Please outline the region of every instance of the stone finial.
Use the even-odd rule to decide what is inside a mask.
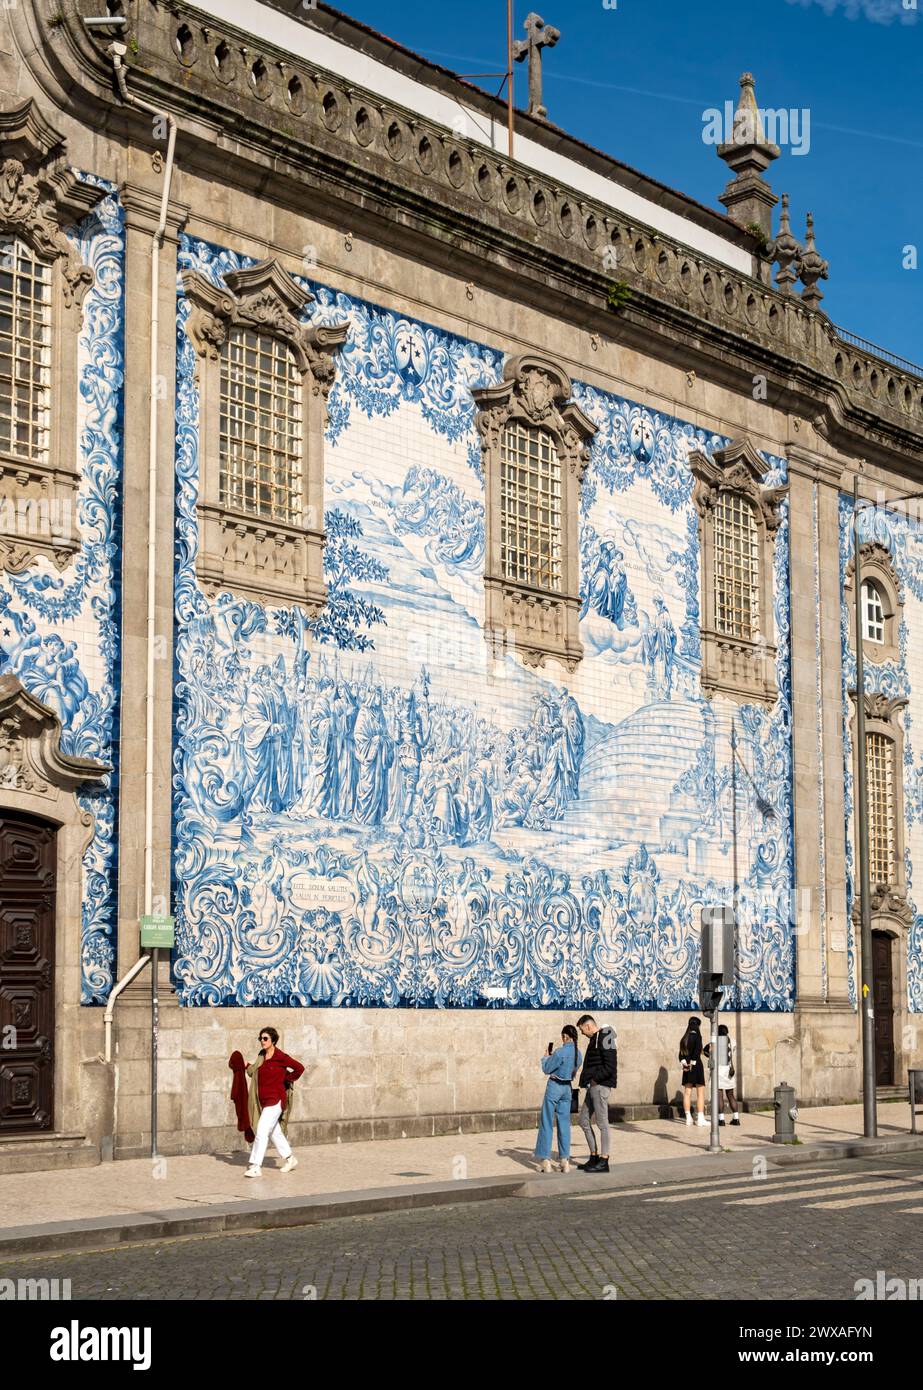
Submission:
[[[731,123],[732,129],[730,142],[719,145],[717,152],[736,176],[727,186],[719,200],[738,223],[747,228],[758,227],[767,240],[771,236],[773,211],[778,199],[762,176],[769,164],[780,155],[779,147],[767,141],[756,99],[753,75],[748,72],[741,75],[739,101]],[[731,103],[726,102],[726,118],[730,117]]]
[[[817,309],[823,296],[817,285],[817,280],[828,279],[829,266],[827,261],[820,256],[815,246],[813,213],[807,212],[807,229],[805,246],[800,255],[800,278],[803,285],[802,298],[810,308]]]
[[[780,266],[775,281],[784,294],[793,294],[792,287],[798,278],[803,250],[802,246],[792,234],[789,217],[789,195],[783,192],[779,232],[776,238],[769,247],[769,253],[773,261]]]
[[[555,46],[560,37],[560,30],[548,25],[536,12],[530,12],[525,21],[527,39],[514,42],[512,49],[513,59],[518,62],[528,59],[528,76],[529,98],[528,114],[543,119],[547,117],[547,110],[542,101],[542,48]]]

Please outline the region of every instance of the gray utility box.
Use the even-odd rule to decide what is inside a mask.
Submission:
[[[701,917],[701,972],[705,975],[718,976],[728,983],[734,977],[734,942],[736,922],[733,908],[729,904],[703,907]]]

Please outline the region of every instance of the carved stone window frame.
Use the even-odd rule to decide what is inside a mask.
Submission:
[[[28,460],[0,452],[0,570],[21,573],[41,554],[63,571],[81,548],[76,505],[80,482],[77,432],[78,352],[83,300],[95,277],[92,269],[81,262],[64,229],[83,220],[106,194],[104,189],[82,182],[66,164],[66,143],[31,98],[9,111],[0,112],[0,246],[19,240],[51,268],[51,418],[48,455],[46,460]]]
[[[719,693],[742,703],[774,703],[779,693],[776,672],[777,649],[774,625],[774,551],[776,534],[781,521],[780,503],[786,492],[786,487],[766,487],[763,480],[769,470],[766,461],[746,438],[709,454],[697,449],[689,455],[689,465],[694,477],[693,500],[699,516],[702,669],[700,682],[707,697]],[[758,531],[759,614],[762,630],[758,639],[737,638],[718,631],[716,613],[715,537],[714,512],[721,493],[737,494],[751,503]]]
[[[863,585],[868,582],[874,583],[880,593],[885,620],[884,643],[878,644],[863,637],[863,652],[865,660],[878,664],[900,660],[900,626],[903,616],[903,591],[890,551],[880,543],[864,543],[861,547]],[[855,648],[855,609],[854,588],[855,558],[853,554],[847,565],[844,586],[844,596],[850,617],[849,626],[850,647]]]
[[[485,480],[486,543],[485,574],[485,638],[495,650],[515,649],[528,667],[542,667],[549,658],[560,661],[571,673],[584,654],[579,635],[580,579],[578,527],[580,488],[590,458],[590,445],[597,428],[572,397],[572,382],[565,369],[550,359],[538,354],[522,354],[507,361],[500,384],[474,390]],[[516,422],[551,435],[561,468],[561,589],[540,588],[508,576],[503,573],[501,547],[501,450],[505,428]]]
[[[274,257],[224,275],[224,286],[217,286],[196,271],[183,271],[182,284],[192,307],[185,325],[198,357],[200,466],[198,512],[200,527],[196,570],[204,591],[211,597],[223,590],[260,603],[301,605],[312,617],[325,604],[327,592],[323,577],[324,517],[324,467],[323,446],[327,398],[335,376],[335,355],[346,340],[349,325],[309,326],[301,318],[314,297],[299,285]],[[301,525],[228,507],[221,502],[220,411],[222,350],[234,328],[273,336],[291,350],[302,381],[302,483],[303,521]]]
[[[898,718],[899,712],[910,703],[906,697],[889,698],[879,693],[865,694],[865,736],[878,733],[893,743],[895,880],[890,885],[871,883],[872,898],[885,896],[897,901],[905,901],[907,892],[905,859],[904,782],[903,762],[904,748],[904,730]],[[853,711],[849,726],[853,753],[854,787],[858,789],[856,706],[857,690],[849,690]]]

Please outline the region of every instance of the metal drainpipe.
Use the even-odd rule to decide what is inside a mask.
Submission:
[[[159,264],[166,226],[172,177],[177,126],[174,116],[128,93],[123,61],[127,50],[126,44],[115,41],[107,48],[119,93],[124,103],[146,112],[165,122],[169,131],[159,222],[151,238],[151,290],[149,451],[148,492],[147,643],[145,766],[144,898],[144,915],[151,915],[153,907],[153,828],[156,601],[155,587],[157,568],[157,491],[158,407],[156,384],[158,375],[159,303]],[[157,1154],[157,1060],[159,1017],[158,980],[159,950],[153,947],[151,984],[152,1024],[151,1081],[151,1156]]]
[[[104,1016],[105,1036],[105,1044],[104,1061],[109,1064],[112,1060],[112,1026],[115,1003],[121,993],[150,960],[149,956],[145,955],[138,959],[111,991],[107,1003]]]
[[[104,1017],[105,1042],[103,1059],[106,1064],[112,1064],[112,1027],[115,1003],[122,992],[150,961],[150,956],[144,955],[137,960],[121,979],[115,984],[108,997]],[[110,1159],[114,1157],[115,1136],[117,1131],[119,1075],[118,1063],[114,1068],[112,1113],[108,1152],[101,1152],[101,1157]]]

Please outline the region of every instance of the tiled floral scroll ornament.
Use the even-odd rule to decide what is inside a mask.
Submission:
[[[776,581],[780,698],[774,708],[712,706],[698,689],[698,544],[687,449],[725,443],[626,401],[578,385],[574,395],[599,428],[580,509],[584,657],[573,676],[528,670],[513,652],[489,647],[483,638],[484,490],[471,390],[500,379],[501,353],[313,284],[312,321],[350,321],[330,398],[325,471],[328,605],[314,621],[293,609],[265,609],[223,593],[208,602],[195,581],[200,431],[192,349],[184,329],[187,306],[180,291],[178,314],[176,736],[174,751],[174,864],[178,991],[185,1004],[687,1008],[697,984],[699,907],[731,895],[734,854],[748,919],[740,941],[739,1001],[749,1009],[787,1009],[792,1005],[790,688],[788,675],[787,520],[779,529]],[[180,263],[214,279],[243,262],[229,252],[188,239],[181,244]],[[739,777],[729,763],[731,734],[738,746]]]
[[[917,519],[890,508],[872,507],[859,509],[859,545],[877,543],[889,552],[903,592],[903,616],[898,637],[898,660],[880,662],[866,661],[864,667],[866,693],[908,700],[901,719],[904,735],[903,747],[905,876],[908,903],[914,915],[907,935],[907,1003],[911,1012],[923,1014],[923,916],[918,907],[914,890],[914,874],[923,872],[923,758],[914,752],[914,733],[923,716],[923,655],[909,640],[923,623],[923,527]],[[855,705],[849,692],[856,687],[853,607],[847,600],[846,575],[853,548],[853,497],[840,495],[841,638],[843,658],[844,739],[846,798],[847,920],[849,924],[849,976],[851,997],[855,1003],[857,963],[855,933],[852,926],[852,911],[856,896],[856,868],[854,854],[854,810],[855,792],[852,726]]]
[[[81,224],[67,232],[82,262],[92,268],[95,279],[84,300],[78,351],[78,455],[81,477],[77,503],[81,548],[72,565],[62,575],[43,557],[21,574],[0,573],[0,672],[10,671],[61,719],[63,751],[102,762],[114,768],[99,787],[78,794],[79,805],[94,816],[95,833],[83,859],[82,968],[81,1000],[85,1004],[104,1003],[112,984],[116,945],[117,797],[120,585],[121,458],[123,359],[123,213],[111,183],[85,174],[84,179],[110,191]]]

